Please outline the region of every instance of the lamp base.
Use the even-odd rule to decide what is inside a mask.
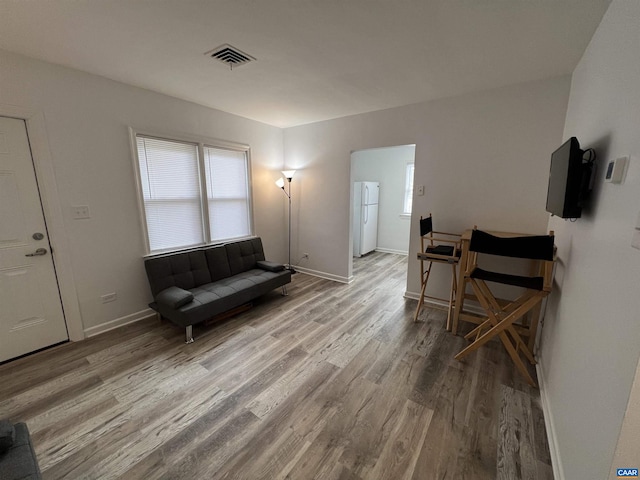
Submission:
[[[289,271],[292,274],[294,274],[298,272],[290,265],[286,266],[285,269]]]

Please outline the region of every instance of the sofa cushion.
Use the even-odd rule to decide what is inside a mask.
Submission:
[[[284,266],[284,265],[279,263],[267,261],[266,260],[264,261],[260,261],[256,262],[256,266],[261,269],[264,270],[268,271],[275,272],[283,271],[285,267]]]
[[[236,242],[225,245],[230,268],[231,268],[231,275],[235,275],[255,268],[257,261],[265,260],[261,239],[259,237],[243,241]]]
[[[230,268],[227,254],[227,250],[224,245],[212,247],[205,250],[205,254],[212,282],[231,276],[231,268]]]
[[[271,272],[259,269],[254,269],[208,284],[202,285],[191,290],[194,296],[193,301],[177,309],[171,309],[164,305],[157,303],[151,305],[162,315],[179,325],[184,326],[195,324],[210,319],[214,316],[249,302],[254,299],[269,292],[274,289],[291,281],[291,273],[287,270],[279,272]]]
[[[189,291],[174,286],[166,289],[159,293],[156,297],[156,301],[167,306],[175,309],[187,304],[192,301],[194,297],[192,293]]]
[[[145,260],[145,266],[153,295],[155,296],[162,291],[170,287],[175,286],[187,290],[212,281],[204,251],[194,251],[151,258]]]
[[[8,420],[0,420],[0,453],[4,452],[10,448],[14,444],[15,438],[15,429],[12,423]]]

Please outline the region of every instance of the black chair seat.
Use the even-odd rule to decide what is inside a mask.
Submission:
[[[544,277],[531,277],[514,275],[494,272],[481,269],[476,267],[471,273],[469,277],[487,281],[521,287],[536,290],[543,290],[544,281]]]
[[[440,245],[435,246],[427,246],[426,251],[427,254],[432,254],[448,256],[454,256],[454,246]],[[455,257],[460,257],[461,251],[456,249],[455,253]]]

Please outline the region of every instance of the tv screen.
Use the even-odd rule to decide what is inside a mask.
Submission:
[[[552,154],[551,159],[546,210],[553,215],[563,218],[579,218],[582,212],[583,202],[588,192],[591,169],[591,163],[583,161],[584,152],[581,148],[576,137],[572,137]]]

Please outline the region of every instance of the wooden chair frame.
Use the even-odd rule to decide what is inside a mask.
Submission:
[[[483,322],[465,336],[467,340],[473,341],[454,357],[460,360],[485,344],[497,335],[519,371],[530,385],[535,387],[536,383],[530,374],[521,357],[521,352],[532,365],[536,363],[533,352],[538,325],[541,301],[551,292],[554,260],[537,260],[537,275],[543,278],[542,290],[526,289],[519,297],[509,302],[501,301],[495,297],[484,280],[470,277],[477,264],[478,252],[470,252],[469,257],[464,273],[464,284],[470,283],[474,292],[475,296],[487,315]],[[533,314],[528,327],[524,331],[528,337],[528,342],[524,342],[521,335],[523,330],[519,331],[515,322],[523,317],[529,312]],[[550,235],[555,235],[551,230]]]
[[[420,237],[421,245],[417,257],[420,262],[420,272],[421,290],[417,308],[414,317],[414,322],[416,322],[423,305],[425,298],[448,302],[448,310],[446,326],[447,331],[451,329],[457,284],[457,275],[456,268],[459,263],[461,246],[460,241],[461,234],[433,230]],[[450,294],[448,299],[426,295],[426,288],[430,276],[433,263],[449,264],[452,268],[452,276]],[[427,247],[435,247],[442,243],[453,246],[453,251],[451,255],[442,255],[431,252],[427,252]],[[432,219],[431,212],[427,218]],[[421,215],[420,222],[425,219]],[[426,246],[424,242],[428,242]],[[427,264],[426,270],[425,263]]]

